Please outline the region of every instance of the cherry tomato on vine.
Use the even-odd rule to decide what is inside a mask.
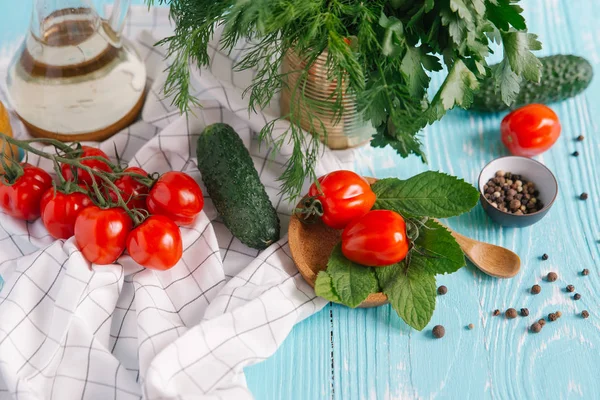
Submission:
[[[149,187],[142,183],[134,177],[125,175],[114,181],[115,186],[121,191],[121,196],[126,203],[129,209],[146,209],[146,198],[149,192]],[[125,172],[134,173],[148,177],[148,173],[140,167],[129,167],[123,171]],[[113,202],[117,202],[117,197],[114,191],[110,191],[110,197]]]
[[[320,190],[314,182],[309,190],[308,195],[317,199],[321,202],[323,210],[322,220],[326,225],[335,229],[342,229],[349,223],[355,219],[365,215],[372,207],[376,200],[376,196],[366,179],[351,171],[339,170],[320,177],[318,180],[320,184]]]
[[[106,163],[100,160],[83,160],[81,164],[94,170],[108,172],[112,172],[111,167]],[[83,151],[80,157],[104,157],[108,162],[109,158],[108,155],[99,149],[83,145],[82,148]],[[78,167],[77,172],[77,181],[91,186],[93,182],[92,177],[88,172]],[[76,181],[71,166],[66,164],[61,164],[61,173],[65,180],[70,181]],[[102,182],[96,182],[99,184]]]
[[[513,155],[529,157],[536,156],[550,149],[559,138],[561,131],[561,125],[557,115],[553,110],[546,106],[541,104],[531,104],[514,110],[503,118],[501,125],[501,135],[503,143]]]
[[[93,205],[82,210],[76,220],[74,232],[75,240],[78,247],[88,261],[94,263],[102,265],[114,263],[123,252],[125,250],[127,237],[132,228],[132,220],[122,208],[116,208],[102,209]]]
[[[171,220],[167,217],[159,215],[151,216],[131,231],[127,239],[127,250],[134,261],[147,268],[158,270],[168,270],[177,264],[181,258],[183,253],[183,247],[181,234],[178,226]]]
[[[44,194],[41,200],[41,217],[44,225],[52,237],[59,239],[68,239],[74,235],[75,223],[77,218],[82,210],[93,204],[88,195],[80,192],[66,193],[50,188]]]
[[[190,225],[203,208],[204,203],[203,194],[199,186],[193,178],[183,172],[171,171],[162,175],[156,182],[151,189],[147,198],[146,203],[148,211],[154,215],[163,215],[169,218],[177,224],[186,225]]]
[[[50,175],[42,169],[29,164],[22,164],[23,170],[23,174],[19,177],[11,184],[5,184],[0,179],[0,206],[7,214],[19,219],[31,221],[37,219],[40,215],[40,206],[41,198],[48,189],[52,187],[52,179]]]
[[[350,260],[366,266],[386,266],[402,261],[406,256],[409,250],[409,241],[407,237],[405,221],[400,214],[387,210],[375,210],[369,212],[362,217],[350,223],[344,230],[342,234],[342,252]]]

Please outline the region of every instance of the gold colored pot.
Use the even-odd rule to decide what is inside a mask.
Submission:
[[[287,87],[283,88],[280,100],[281,115],[286,115],[294,123],[298,123],[306,131],[317,135],[332,149],[345,149],[359,146],[369,141],[375,132],[375,129],[369,121],[364,121],[361,114],[357,111],[356,96],[351,93],[346,93],[343,100],[341,118],[334,118],[334,111],[329,107],[324,106],[323,102],[335,102],[331,97],[339,83],[335,80],[328,80],[326,63],[328,51],[324,51],[310,68],[309,73],[304,75],[300,72],[306,68],[307,62],[294,52],[288,52],[284,57],[282,71],[286,75]],[[295,115],[290,115],[290,106],[292,101],[297,103]],[[294,96],[293,91],[299,92],[304,87],[304,96]],[[308,105],[304,98],[320,102],[320,105],[312,102]],[[341,84],[347,87],[347,83],[342,80]],[[311,123],[311,115],[315,117]]]

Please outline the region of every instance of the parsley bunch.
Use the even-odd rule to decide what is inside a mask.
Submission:
[[[170,14],[176,25],[175,35],[164,39],[174,60],[170,68],[165,88],[166,95],[174,95],[174,103],[184,112],[194,100],[190,96],[189,60],[204,66],[209,64],[208,44],[218,24],[225,29],[219,43],[225,51],[234,49],[240,39],[250,39],[255,45],[240,58],[235,66],[237,70],[254,69],[258,72],[247,92],[251,109],[266,107],[277,93],[287,86],[286,75],[280,70],[286,52],[294,51],[308,61],[298,81],[309,75],[311,64],[325,49],[328,53],[326,66],[331,80],[340,83],[330,99],[323,101],[292,102],[290,113],[281,117],[296,121],[302,113],[315,115],[304,107],[317,109],[330,106],[338,119],[342,111],[342,102],[347,90],[357,96],[359,112],[378,129],[371,143],[376,147],[392,146],[402,158],[414,154],[427,162],[418,133],[425,127],[443,117],[446,111],[455,107],[469,108],[482,77],[492,75],[498,94],[507,104],[512,102],[518,93],[521,80],[539,81],[541,64],[531,51],[542,48],[536,36],[526,32],[526,26],[517,0],[146,0],[150,5],[156,2],[170,5]],[[281,178],[283,192],[293,198],[297,197],[306,178],[315,178],[314,165],[319,155],[319,140],[317,135],[307,138],[294,122],[288,132],[274,141],[272,123],[264,127],[259,136],[277,147],[288,142],[294,143],[294,151]],[[486,62],[492,40],[503,44],[504,60],[492,72]],[[430,78],[428,72],[443,70],[442,63],[449,72],[436,94],[428,93]],[[305,98],[304,86],[291,88]]]

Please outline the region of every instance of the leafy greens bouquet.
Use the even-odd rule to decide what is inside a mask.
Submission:
[[[203,66],[209,63],[208,45],[218,25],[222,25],[223,33],[219,45],[230,52],[242,38],[255,44],[235,65],[237,70],[254,69],[258,72],[247,92],[251,109],[266,107],[287,84],[281,66],[286,54],[293,51],[308,62],[300,74],[308,76],[313,62],[327,49],[327,76],[334,82],[340,82],[328,102],[337,118],[341,116],[343,100],[348,91],[356,95],[359,111],[377,130],[371,143],[375,147],[391,146],[402,158],[414,154],[426,162],[419,134],[424,127],[442,118],[446,111],[456,106],[468,108],[483,77],[492,75],[499,96],[509,105],[515,98],[522,79],[539,82],[542,63],[530,52],[542,48],[535,34],[528,33],[519,0],[147,0],[148,5],[157,2],[170,5],[170,14],[176,25],[175,34],[164,40],[174,61],[170,69],[165,88],[166,95],[174,95],[174,103],[184,112],[195,101],[190,96],[190,79],[189,60]],[[263,128],[259,136],[276,147],[288,142],[294,143],[294,151],[281,178],[283,192],[293,198],[298,196],[305,178],[315,178],[314,165],[319,153],[319,135],[305,136],[298,124],[293,123],[283,137],[273,140],[271,123]],[[436,93],[428,96],[430,72],[443,70],[442,63],[447,69],[446,79]],[[503,45],[503,61],[491,71],[486,62],[493,41]],[[292,106],[289,115],[280,116],[295,121],[302,111],[296,106]],[[305,96],[302,87],[299,96]]]

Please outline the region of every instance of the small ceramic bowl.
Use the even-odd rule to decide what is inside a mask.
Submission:
[[[558,194],[558,184],[556,179],[552,172],[545,166],[539,162],[530,158],[515,156],[508,156],[496,159],[487,164],[482,170],[479,176],[478,182],[478,186],[480,193],[480,201],[482,206],[491,219],[503,226],[512,227],[525,227],[533,224],[541,220],[548,212],[552,206]],[[502,211],[494,207],[484,196],[484,187],[490,179],[494,178],[497,171],[501,170],[523,176],[523,178],[534,183],[536,188],[539,192],[538,198],[545,205],[542,209],[534,213],[521,215],[517,215]]]

